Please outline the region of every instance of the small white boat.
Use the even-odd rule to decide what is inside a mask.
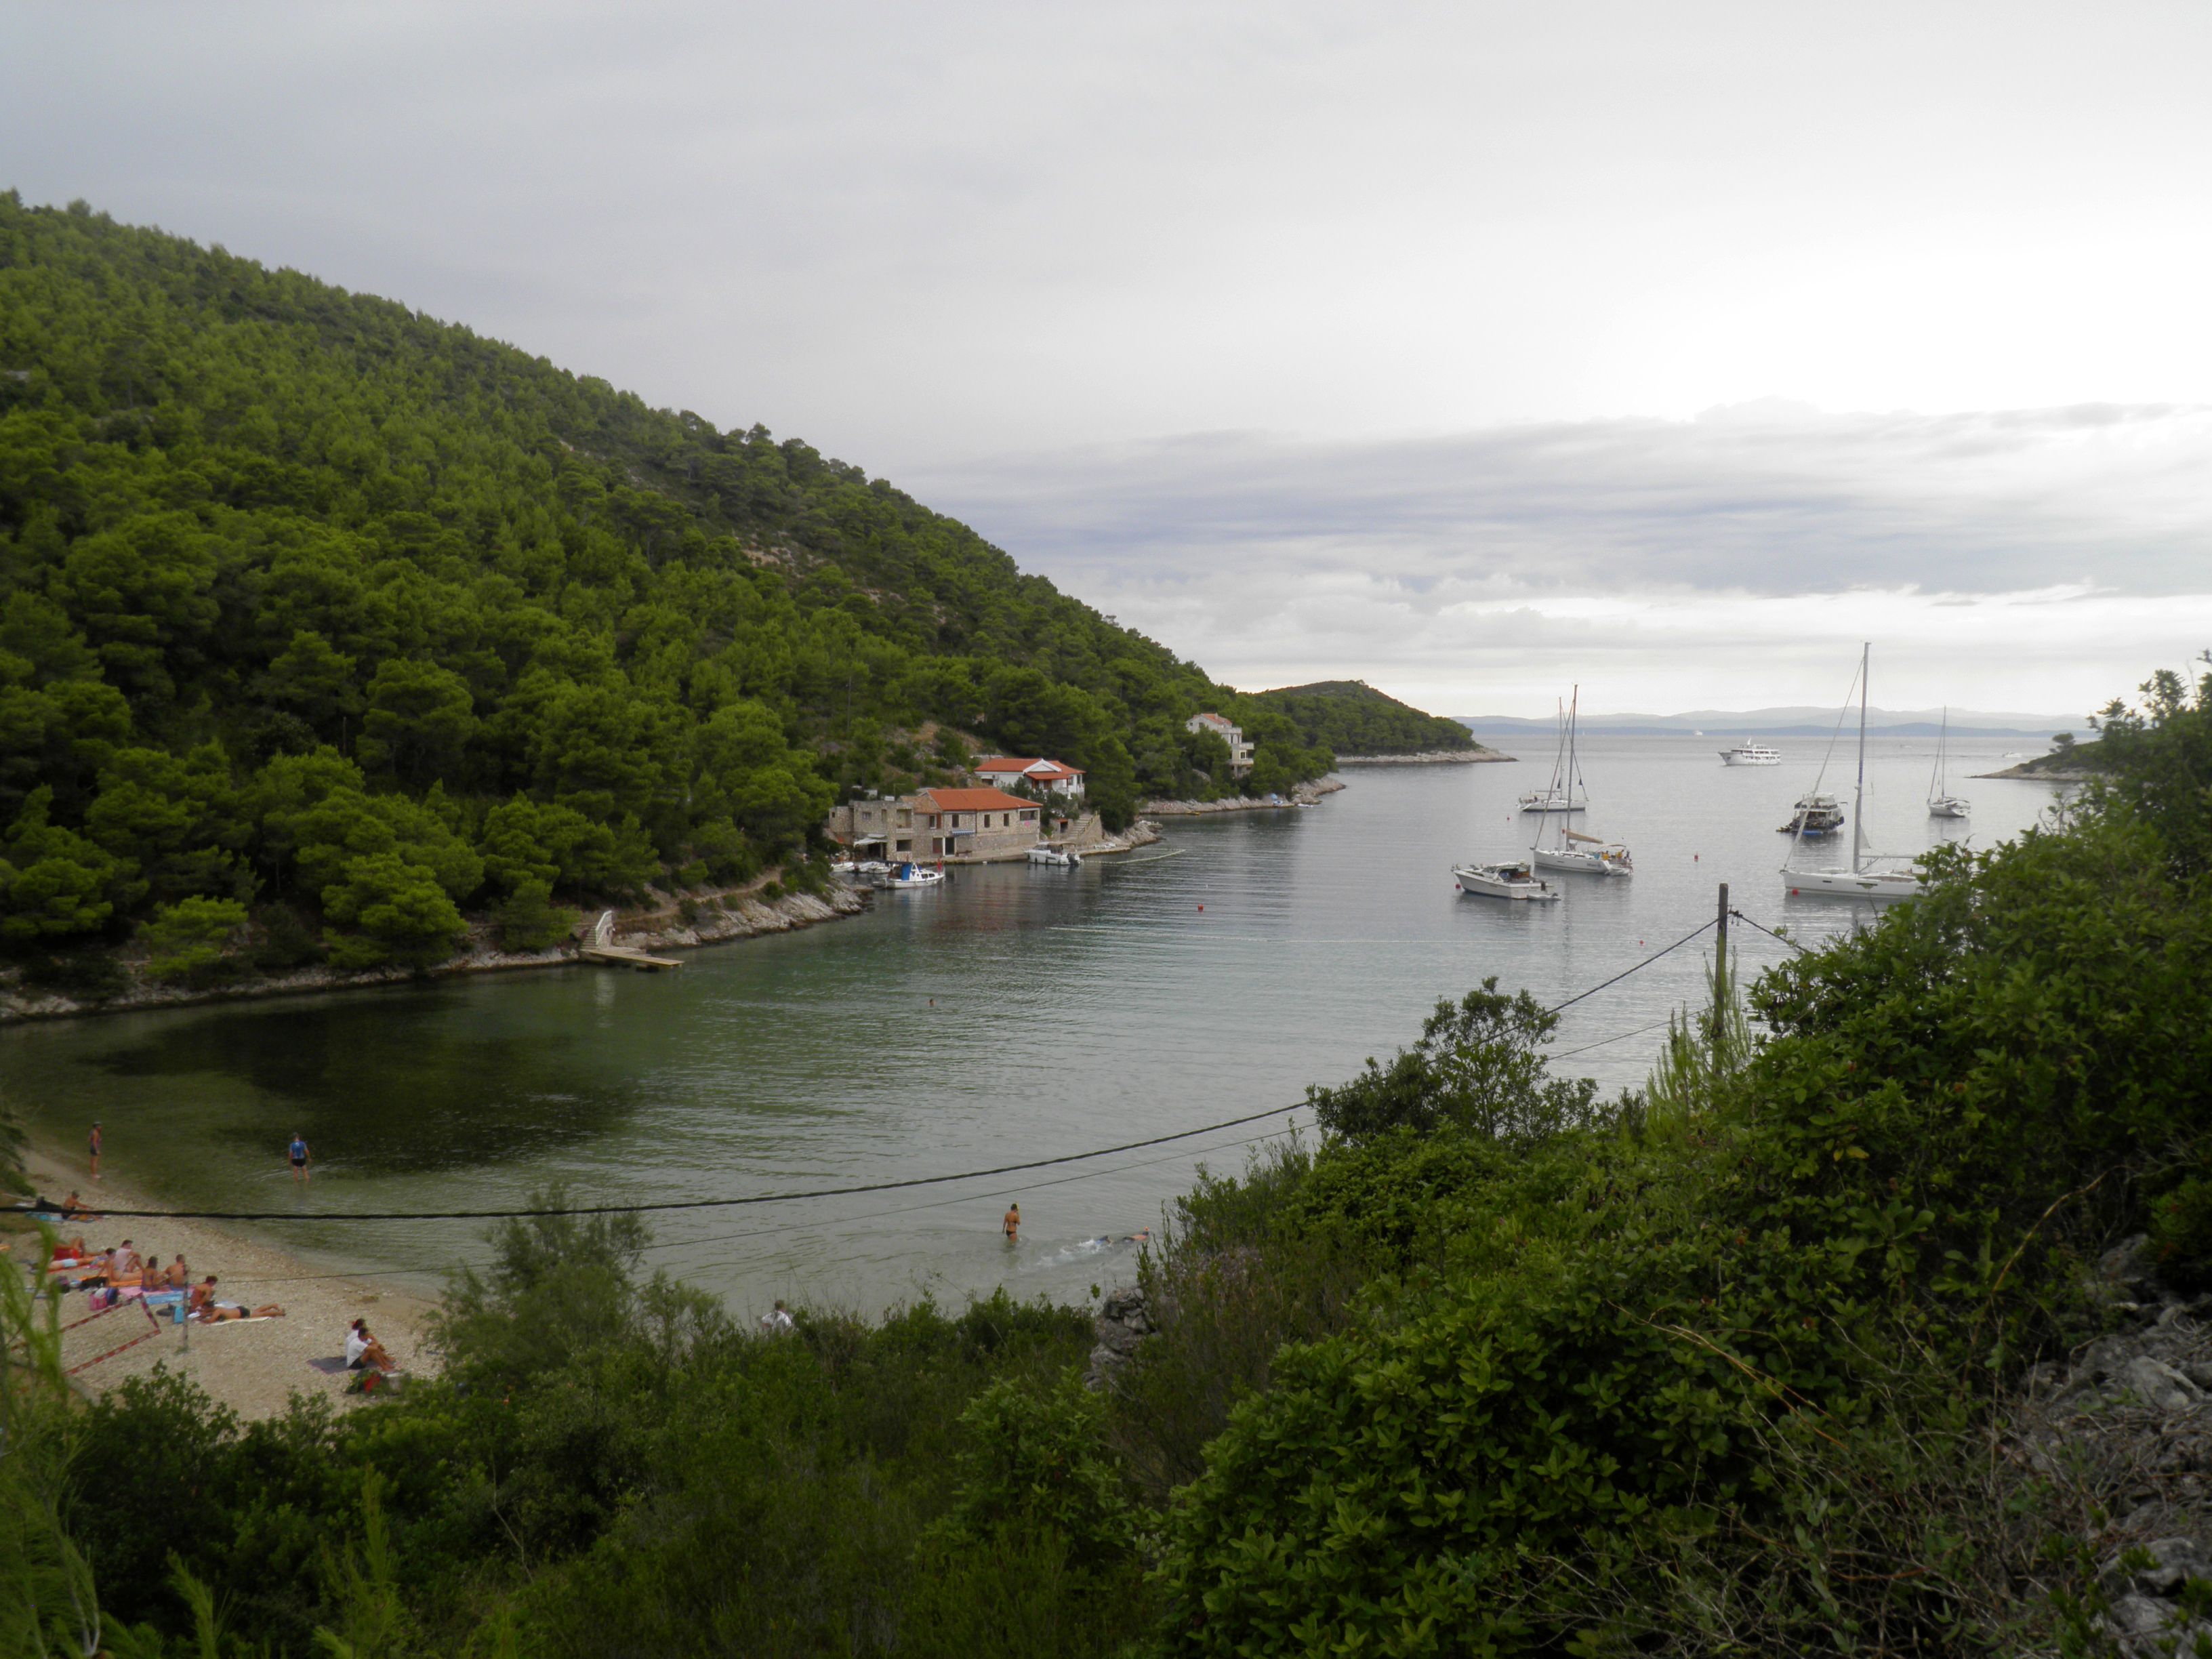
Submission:
[[[1574,799],[1566,790],[1547,787],[1529,792],[1520,797],[1520,809],[1523,813],[1564,814],[1584,811],[1587,807],[1586,800]]]
[[[1928,807],[1930,817],[1958,819],[1970,817],[1972,807],[1969,800],[1948,793],[1947,786],[1948,708],[1946,705],[1939,733],[1939,744],[1928,798]]]
[[[1529,902],[1557,901],[1562,896],[1559,890],[1535,876],[1528,863],[1470,864],[1455,866],[1453,872],[1457,889],[1462,894]]]
[[[1850,871],[1814,871],[1793,869],[1788,858],[1781,870],[1789,896],[1826,896],[1885,902],[1923,896],[1926,883],[1919,870],[1907,862],[1892,859],[1886,868],[1865,853],[1863,842],[1863,799],[1865,759],[1865,735],[1870,645],[1864,646],[1856,682],[1860,707],[1856,778],[1851,816],[1852,832],[1851,860]],[[1803,835],[1793,836],[1792,856]]]
[[[1071,851],[1041,843],[1027,848],[1027,860],[1030,864],[1059,868],[1071,868],[1080,867],[1081,855]]]
[[[1724,764],[1730,766],[1770,766],[1780,764],[1783,757],[1779,750],[1754,742],[1747,738],[1742,743],[1732,749],[1719,751]]]
[[[907,860],[890,869],[885,884],[896,889],[932,887],[942,884],[946,878],[942,869],[931,869]]]
[[[1801,798],[1795,804],[1792,818],[1779,828],[1779,832],[1808,839],[1823,838],[1836,833],[1848,819],[1834,796],[1814,793]]]

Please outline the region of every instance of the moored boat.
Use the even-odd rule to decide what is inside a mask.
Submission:
[[[1948,708],[1946,705],[1939,731],[1939,744],[1928,798],[1928,810],[1932,817],[1966,818],[1971,815],[1971,803],[1964,798],[1948,793],[1947,780],[1948,740]]]
[[[1571,830],[1562,821],[1547,817],[1539,828],[1529,854],[1533,866],[1568,873],[1624,876],[1632,873],[1632,860],[1626,845]],[[1568,705],[1550,791],[1571,798],[1578,790],[1587,800],[1587,788],[1580,774],[1578,754],[1578,685]],[[1582,810],[1580,803],[1568,810]]]
[[[1833,795],[1814,793],[1800,798],[1795,805],[1791,819],[1778,828],[1780,832],[1809,839],[1826,837],[1838,831],[1848,819]]]
[[[1455,867],[1453,873],[1458,890],[1462,894],[1528,902],[1557,901],[1562,895],[1559,890],[1535,876],[1528,862],[1489,864],[1472,863]]]
[[[1810,871],[1793,869],[1788,857],[1782,869],[1787,894],[1791,896],[1830,896],[1883,902],[1919,896],[1925,892],[1925,881],[1917,866],[1894,858],[1885,862],[1865,853],[1863,832],[1863,805],[1867,706],[1871,644],[1865,645],[1856,683],[1860,704],[1856,775],[1851,818],[1852,836],[1850,868],[1847,871]],[[1804,835],[1793,836],[1792,855]]]
[[[1081,861],[1080,855],[1072,851],[1042,843],[1028,848],[1026,855],[1029,863],[1049,867],[1066,868],[1079,867]]]
[[[932,887],[942,884],[945,879],[945,872],[940,869],[927,868],[905,860],[892,867],[884,879],[884,884],[895,889],[906,889]]]
[[[1769,766],[1780,764],[1783,757],[1779,750],[1757,743],[1747,738],[1743,742],[1731,749],[1719,751],[1724,764],[1730,766]]]

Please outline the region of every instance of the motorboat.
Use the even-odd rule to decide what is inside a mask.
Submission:
[[[1526,861],[1515,863],[1470,864],[1455,866],[1453,872],[1458,891],[1464,895],[1482,896],[1515,901],[1543,902],[1559,900],[1562,896],[1560,890],[1536,877]]]
[[[1548,817],[1539,828],[1529,857],[1534,866],[1564,872],[1623,877],[1632,873],[1632,860],[1626,845],[1571,830],[1565,823]],[[1587,790],[1578,769],[1578,686],[1567,708],[1559,753],[1556,759],[1551,791],[1572,797],[1578,790],[1587,802]],[[1583,810],[1581,804],[1565,810]]]
[[[933,887],[945,882],[946,877],[942,869],[933,869],[920,866],[909,861],[903,861],[889,869],[885,885],[896,889]]]
[[[1795,804],[1792,818],[1779,828],[1779,832],[1810,839],[1824,838],[1837,833],[1847,821],[1847,817],[1834,797],[1827,794],[1814,793],[1801,797]]]
[[[1925,893],[1925,878],[1911,861],[1867,854],[1863,843],[1863,803],[1867,706],[1871,644],[1863,645],[1862,660],[1856,678],[1859,712],[1856,775],[1850,819],[1852,830],[1850,868],[1847,871],[1795,870],[1787,858],[1781,872],[1789,896],[1829,896],[1885,902],[1919,896]],[[1792,857],[1803,834],[1793,835]]]
[[[1027,861],[1033,865],[1060,868],[1079,868],[1082,861],[1079,854],[1040,842],[1027,848]]]
[[[1724,764],[1730,766],[1771,766],[1780,764],[1783,757],[1779,750],[1757,743],[1747,738],[1735,748],[1719,751]]]
[[[1960,819],[1971,817],[1972,805],[1967,799],[1948,793],[1947,784],[1948,734],[1948,708],[1946,705],[1939,731],[1939,743],[1928,799],[1929,817]]]

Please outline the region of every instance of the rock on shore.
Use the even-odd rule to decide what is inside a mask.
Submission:
[[[1344,789],[1345,782],[1332,776],[1295,786],[1288,796],[1278,799],[1249,797],[1237,797],[1209,801],[1171,800],[1151,800],[1140,803],[1139,811],[1156,817],[1194,816],[1240,811],[1285,810],[1314,805],[1324,796]]]
[[[396,968],[351,974],[319,967],[213,988],[189,988],[141,981],[113,997],[85,1001],[12,983],[0,984],[0,1024],[225,1000],[357,988],[452,975],[562,966],[580,961],[575,939],[534,952],[499,950],[486,927],[471,933],[470,949],[425,970]],[[753,891],[687,895],[695,912],[688,921],[682,914],[682,900],[654,893],[654,909],[617,915],[614,944],[648,950],[687,948],[794,930],[860,913],[868,902],[866,892],[834,882],[825,896],[792,892],[770,899]]]

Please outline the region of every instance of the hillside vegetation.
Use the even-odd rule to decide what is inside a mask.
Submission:
[[[1266,787],[1285,787],[1329,763],[1294,723],[1018,568],[1006,554],[863,471],[758,428],[729,434],[405,307],[90,213],[34,209],[0,194],[0,944],[48,980],[98,987],[101,949],[136,940],[160,974],[208,977],[237,967],[243,941],[263,969],[328,958],[344,969],[434,960],[455,947],[468,909],[494,913],[509,944],[538,945],[562,931],[559,900],[743,878],[800,853],[840,789],[948,777],[966,757],[960,733],[1082,765],[1109,824],[1148,794],[1203,797],[1231,789],[1225,756],[1182,729],[1190,713],[1217,707],[1254,735]]]
[[[1330,681],[1268,690],[1255,695],[1254,702],[1291,719],[1306,745],[1340,755],[1398,755],[1431,751],[1474,751],[1482,749],[1461,722],[1423,713],[1359,681]]]
[[[16,1651],[307,1655],[963,1655],[1015,1647],[1065,1655],[2087,1655],[2116,1650],[2096,1621],[2128,1572],[2118,1509],[2212,1522],[2194,1441],[2147,1428],[2148,1475],[2024,1446],[2013,1414],[2039,1364],[2127,1322],[2166,1328],[2212,1304],[2100,1300],[2092,1267],[2117,1239],[2184,1291],[2212,1287],[2212,685],[2159,678],[2143,710],[2107,713],[2107,771],[2068,824],[1981,854],[1944,848],[1930,894],[1759,981],[1754,1042],[1724,978],[1710,1008],[1679,1023],[1649,1088],[1606,1103],[1545,1064],[1553,1016],[1488,984],[1439,1006],[1414,1048],[1313,1096],[1323,1138],[1200,1185],[1144,1269],[1154,1333],[1103,1393],[1078,1381],[1091,1335],[1080,1312],[989,1300],[954,1316],[927,1305],[871,1324],[819,1311],[781,1340],[739,1331],[707,1297],[635,1272],[644,1233],[632,1220],[555,1215],[505,1227],[489,1273],[458,1280],[445,1309],[446,1380],[336,1421],[318,1407],[242,1427],[179,1381],[137,1382],[89,1411],[72,1407],[15,1279],[8,1313],[21,1366],[0,1397],[0,1619]],[[2165,1592],[2185,1617],[2212,1611],[2212,1581],[2171,1577]]]

